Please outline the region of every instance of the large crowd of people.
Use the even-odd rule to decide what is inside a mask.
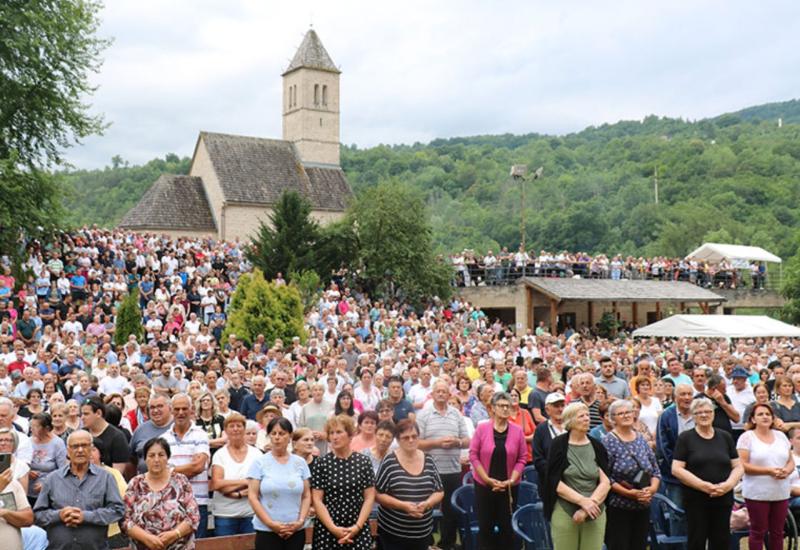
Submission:
[[[450,256],[449,260],[454,268],[453,285],[459,287],[486,285],[490,286],[512,284],[522,277],[560,277],[623,280],[685,281],[708,288],[741,288],[764,289],[767,281],[767,268],[764,262],[750,262],[746,265],[734,265],[729,261],[709,262],[686,258],[654,257],[639,257],[620,255],[590,255],[582,252],[574,253],[563,251],[555,253],[543,250],[538,253],[520,248],[514,253],[504,246],[496,253],[489,249],[484,255],[468,249]]]
[[[510,517],[522,499],[520,484],[526,471],[534,472],[555,549],[642,550],[646,547],[651,507],[658,493],[686,510],[688,546],[693,549],[728,547],[731,514],[748,515],[750,548],[779,548],[791,496],[800,493],[795,465],[800,463],[800,341],[790,339],[724,340],[608,340],[578,333],[552,335],[544,331],[518,334],[457,297],[420,308],[375,299],[338,281],[328,282],[305,319],[306,335],[281,341],[222,339],[229,301],[240,276],[251,269],[241,244],[83,228],[49,243],[27,244],[24,280],[16,280],[6,258],[0,268],[0,538],[7,549],[134,547],[144,549],[190,549],[202,537],[255,533],[256,548],[304,548],[309,530],[313,549],[368,548],[452,549],[463,543],[451,495],[466,482],[474,485],[479,548],[519,548]],[[117,306],[133,288],[139,289],[145,337],[114,346]]]

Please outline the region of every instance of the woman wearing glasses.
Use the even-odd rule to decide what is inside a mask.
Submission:
[[[733,502],[733,489],[741,478],[743,471],[733,440],[728,432],[713,428],[714,406],[709,398],[698,398],[692,402],[690,410],[695,423],[694,429],[688,429],[678,436],[672,462],[672,474],[683,484],[683,502],[688,524],[688,550],[704,550],[708,542],[708,550],[723,550],[729,547],[730,532],[729,523]]]
[[[400,446],[382,461],[376,477],[377,500],[379,505],[378,520],[378,530],[383,550],[426,550],[429,546],[428,541],[433,529],[432,509],[440,503],[444,494],[441,480],[432,458],[419,450],[419,429],[413,420],[402,419],[395,428],[395,434]]]
[[[607,451],[611,491],[607,503],[607,521],[605,539],[608,550],[644,550],[647,545],[647,534],[650,523],[649,516],[652,496],[657,492],[660,481],[660,473],[655,456],[644,436],[635,430],[635,412],[633,402],[626,400],[615,400],[609,407],[608,411],[612,429],[602,440]]]
[[[509,421],[512,405],[510,396],[504,392],[498,392],[491,398],[490,407],[493,414],[490,421],[478,424],[471,442],[469,456],[475,483],[475,503],[479,526],[479,549],[504,548],[514,548],[518,547],[511,528],[511,519],[517,495],[518,485],[526,463],[528,450],[522,428]],[[494,532],[497,527],[498,533]]]

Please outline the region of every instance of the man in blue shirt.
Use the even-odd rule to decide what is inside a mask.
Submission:
[[[242,400],[241,413],[248,419],[255,420],[257,414],[262,408],[268,404],[269,398],[265,391],[266,387],[266,379],[262,376],[255,376],[252,381],[252,393],[248,395]]]
[[[405,397],[403,389],[403,381],[401,377],[396,375],[389,378],[388,393],[388,398],[394,406],[393,420],[396,423],[403,419],[408,418],[413,421],[415,417],[414,407]]]

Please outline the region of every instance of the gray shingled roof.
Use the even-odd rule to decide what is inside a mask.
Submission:
[[[561,278],[536,278],[526,277],[520,281],[538,290],[550,297],[559,300],[578,300],[632,302],[722,302],[725,298],[699,286],[686,282],[634,280],[583,279]]]
[[[315,31],[311,29],[306,34],[301,44],[283,75],[287,74],[299,68],[310,68],[337,73],[341,73],[335,65],[330,56],[324,47]]]
[[[310,182],[310,189],[313,196],[311,197],[312,204],[317,204],[319,208],[325,208],[337,210],[345,210],[353,194],[342,168],[334,167],[305,166],[304,168]]]
[[[162,175],[154,182],[135,207],[128,211],[117,226],[132,229],[167,229],[216,232],[216,226],[203,187],[202,178],[182,175]]]
[[[293,190],[308,198],[315,209],[343,210],[352,193],[342,170],[337,167],[303,167],[295,145],[288,141],[203,132],[200,136],[205,145],[227,202],[271,205],[278,202],[284,191]]]

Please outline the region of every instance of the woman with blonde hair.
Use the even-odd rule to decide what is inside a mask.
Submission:
[[[581,402],[570,403],[564,410],[562,420],[566,432],[555,437],[551,443],[542,497],[546,519],[550,519],[554,550],[601,550],[604,541],[606,518],[604,504],[610,488],[607,452],[603,444],[588,436],[590,424],[589,408]]]
[[[210,391],[202,394],[199,399],[195,401],[195,424],[207,433],[211,450],[213,456],[217,449],[223,446],[227,440],[224,429],[225,418],[218,414],[216,400]]]
[[[316,449],[313,431],[308,428],[302,427],[294,430],[292,434],[292,445],[293,453],[304,459],[311,469],[318,458],[318,450]]]
[[[149,387],[143,386],[138,388],[134,392],[134,398],[137,406],[128,411],[125,415],[125,417],[129,422],[132,434],[136,430],[138,426],[148,421],[149,419],[149,413],[148,408],[151,391]]]
[[[75,399],[71,399],[66,402],[66,416],[65,423],[72,431],[80,429],[81,425],[80,406]]]
[[[53,426],[52,434],[60,438],[66,443],[66,441],[69,436],[74,430],[69,427],[66,423],[67,407],[65,403],[56,403],[51,406],[50,413]]]
[[[240,413],[233,413],[223,422],[227,441],[212,458],[209,488],[213,493],[213,505],[216,536],[253,533],[252,519],[253,513],[250,507],[248,493],[249,483],[247,476],[253,463],[263,455],[257,449],[248,445],[245,440],[246,419]]]
[[[372,548],[373,539],[367,522],[375,500],[374,473],[369,458],[362,454],[353,452],[351,448],[351,441],[356,429],[353,419],[347,415],[336,415],[326,422],[325,429],[331,452],[319,459],[315,466],[312,477],[312,502],[317,515],[313,536],[313,547],[326,549],[345,548],[352,550],[368,550]]]

